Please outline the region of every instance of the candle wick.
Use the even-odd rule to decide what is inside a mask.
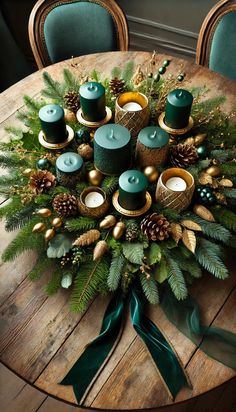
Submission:
[[[149,138],[154,139],[156,137],[157,133],[156,129],[152,134],[149,135]]]
[[[183,92],[181,91],[179,91],[179,93],[177,95],[178,98],[181,98],[183,96]]]
[[[115,130],[111,129],[109,137],[111,139],[115,139],[114,132],[114,131]]]

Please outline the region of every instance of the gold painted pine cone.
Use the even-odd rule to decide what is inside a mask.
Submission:
[[[57,195],[56,195],[53,201],[53,207],[56,213],[60,216],[64,216],[64,217],[76,215],[78,211],[78,203],[77,198],[73,195],[66,193],[61,193]]]

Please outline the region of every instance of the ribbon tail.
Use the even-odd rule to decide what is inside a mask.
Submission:
[[[121,331],[123,322],[124,302],[124,297],[121,293],[114,295],[107,308],[103,320],[99,336],[86,346],[85,350],[67,374],[60,384],[65,385],[73,385],[74,392],[79,405],[83,397],[83,400],[94,381],[98,372],[107,361],[111,355],[117,344],[121,335]]]
[[[144,315],[143,308],[143,304],[137,292],[133,289],[131,294],[130,307],[131,317],[134,328],[145,344],[150,353],[155,364],[159,371],[164,382],[173,398],[175,398],[182,387],[190,386],[186,375],[174,351],[162,333],[152,321]]]
[[[236,334],[223,329],[211,326],[207,327],[201,324],[199,307],[196,301],[190,297],[183,301],[179,302],[174,297],[169,291],[165,291],[162,297],[161,306],[169,320],[184,334],[203,350],[207,355],[228,366],[235,370],[236,370]]]

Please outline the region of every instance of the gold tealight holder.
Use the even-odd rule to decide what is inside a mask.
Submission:
[[[173,136],[180,136],[185,134],[189,132],[192,128],[194,124],[193,118],[190,115],[188,124],[186,127],[179,129],[175,129],[170,127],[165,124],[165,112],[162,112],[159,117],[158,120],[159,126],[168,133]]]
[[[138,134],[141,129],[147,126],[149,122],[150,112],[148,98],[144,94],[137,92],[124,92],[117,97],[115,108],[115,122],[127,128],[130,132],[133,138],[137,137]]]
[[[84,189],[80,195],[80,196],[78,200],[78,208],[81,215],[90,217],[99,218],[103,216],[108,211],[110,204],[110,202],[106,194],[101,188],[95,186],[91,186],[89,187]]]
[[[157,183],[156,192],[156,200],[162,207],[171,209],[179,211],[185,210],[190,205],[194,191],[195,185],[193,176],[185,170],[180,168],[171,168],[166,170],[161,174]]]
[[[38,139],[40,144],[44,147],[51,150],[59,150],[64,148],[70,144],[74,138],[74,132],[72,128],[68,125],[66,125],[67,135],[67,139],[64,141],[60,143],[50,143],[46,141],[45,136],[42,130],[39,132]]]

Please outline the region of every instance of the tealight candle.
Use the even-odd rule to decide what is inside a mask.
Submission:
[[[42,107],[39,111],[39,117],[41,125],[42,131],[43,132],[45,141],[51,144],[56,144],[64,142],[67,138],[67,133],[66,126],[64,118],[64,112],[63,108],[58,105],[53,104],[49,104]]]
[[[86,206],[92,208],[100,206],[104,203],[104,198],[100,192],[95,191],[88,193],[85,197],[84,202]]]
[[[104,174],[113,175],[119,175],[125,170],[130,167],[131,161],[131,138],[130,133],[127,128],[120,125],[114,124],[107,124],[97,129],[94,136],[94,164],[96,168]]]
[[[58,157],[56,161],[56,173],[58,182],[64,186],[73,187],[75,186],[80,179],[83,171],[83,161],[82,157],[78,154],[73,152],[66,152]]]
[[[79,92],[80,98],[80,102],[82,113],[83,118],[88,121],[95,122],[100,121],[105,118],[106,114],[105,101],[105,89],[102,84],[95,82],[87,82],[80,86]]]
[[[193,99],[192,95],[189,91],[182,89],[175,89],[168,94],[166,102],[165,111],[165,118],[164,123],[165,121],[166,126],[170,127],[174,129],[180,129],[184,128],[188,125],[189,121],[189,116],[190,116]]]
[[[137,111],[142,110],[142,106],[139,104],[135,102],[129,102],[127,103],[123,106],[122,107],[123,110],[130,111]]]
[[[137,170],[128,170],[122,173],[119,179],[119,196],[118,201],[121,207],[128,210],[137,210],[143,207],[146,201],[146,191],[148,183],[146,176],[141,172]]]
[[[187,185],[184,179],[183,179],[179,177],[175,176],[170,178],[166,181],[165,186],[169,189],[173,191],[184,191],[186,189]]]
[[[139,133],[137,141],[136,150],[136,161],[139,166],[143,167],[150,166],[154,166],[156,167],[162,165],[166,160],[168,152],[169,144],[169,137],[168,133],[163,130],[159,127],[155,126],[151,126],[142,129]]]
[[[89,186],[82,191],[78,200],[78,207],[79,211],[82,216],[88,216],[96,218],[98,218],[102,216],[106,213],[109,208],[110,203],[108,198],[105,193],[101,188],[93,186]]]

